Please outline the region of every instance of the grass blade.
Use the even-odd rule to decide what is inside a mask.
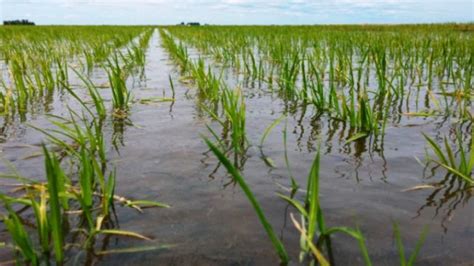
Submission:
[[[227,170],[237,182],[240,186],[251,203],[253,207],[256,212],[258,217],[269,237],[272,243],[280,258],[282,264],[287,264],[289,260],[288,255],[282,243],[277,236],[274,231],[271,225],[267,220],[262,209],[257,200],[243,178],[239,172],[225,156],[213,143],[208,140],[209,139],[204,138],[204,140],[211,150],[216,156],[223,165],[225,166]]]

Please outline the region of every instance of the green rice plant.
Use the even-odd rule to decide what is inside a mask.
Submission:
[[[283,137],[284,153],[284,157],[285,163],[291,182],[291,193],[290,197],[293,198],[293,197],[298,190],[299,189],[299,185],[296,181],[292,171],[291,168],[289,159],[288,155],[287,138],[287,125],[288,121],[289,120],[285,119],[285,126],[283,132]]]
[[[59,165],[59,162],[56,156],[52,154],[43,146],[43,150],[45,157],[45,165],[47,181],[47,185],[43,186],[36,184],[29,185],[25,184],[25,188],[29,191],[25,199],[9,197],[3,194],[0,195],[9,213],[9,217],[5,218],[4,221],[15,243],[15,247],[20,251],[24,260],[38,266],[41,261],[49,261],[50,246],[52,244],[56,263],[61,264],[64,259],[64,252],[63,211],[68,208],[66,193],[66,188],[67,184],[65,176]],[[23,225],[21,220],[11,207],[12,203],[20,203],[33,208],[36,220],[36,226],[38,234],[38,239],[41,252],[39,251],[34,242],[30,239],[26,230]],[[35,198],[36,191],[39,193],[40,201],[39,204]]]
[[[55,260],[57,264],[62,264],[71,250],[78,247],[85,249],[92,249],[96,238],[101,235],[108,235],[123,236],[149,240],[149,238],[134,232],[118,229],[102,227],[110,218],[110,211],[113,206],[114,202],[119,202],[126,206],[142,211],[141,207],[169,207],[168,205],[153,201],[141,200],[134,201],[115,195],[115,171],[110,172],[108,179],[103,178],[104,169],[100,167],[98,162],[93,153],[84,146],[80,150],[81,156],[77,165],[78,169],[77,182],[71,182],[70,177],[66,176],[61,166],[57,154],[48,151],[43,144],[47,182],[42,183],[17,176],[7,176],[23,182],[14,191],[26,191],[25,195],[8,196],[0,193],[0,196],[10,214],[3,219],[13,240],[13,248],[19,251],[24,261],[37,265],[50,263],[50,252],[54,251]],[[28,235],[27,229],[23,225],[28,218],[27,214],[21,219],[9,205],[19,204],[32,209],[36,222],[36,229],[38,233],[38,241],[33,241]],[[70,213],[78,213],[87,221],[85,229],[81,222],[77,228],[68,229],[71,225]],[[78,242],[72,246],[65,243],[65,238],[77,231],[84,235],[84,242]],[[39,197],[39,202],[35,201]]]
[[[55,74],[56,79],[55,83],[56,88],[59,88],[65,85],[67,86],[69,83],[68,65],[66,60],[58,57],[58,58],[55,59],[56,63],[56,76]]]
[[[55,87],[57,83],[54,77],[54,75],[52,69],[52,62],[48,60],[44,61],[40,61],[39,67],[40,71],[39,72],[41,76],[42,82],[42,86],[43,84],[44,88],[50,91],[54,90]],[[58,78],[60,78],[59,75]]]
[[[48,216],[48,212],[47,207],[48,209],[47,193],[43,188],[39,193],[40,201],[38,202],[32,198],[31,201],[31,205],[34,211],[36,221],[38,236],[41,248],[43,254],[50,254],[50,239],[49,234],[50,228]]]
[[[372,49],[372,57],[374,61],[376,67],[376,71],[378,84],[378,94],[381,95],[385,95],[387,85],[386,84],[387,79],[386,75],[387,69],[387,58],[386,54],[385,47],[381,46],[374,46]]]
[[[27,108],[27,101],[29,97],[28,89],[25,80],[23,73],[24,71],[21,67],[19,62],[12,60],[10,63],[10,72],[11,80],[13,81],[15,97],[16,109],[18,112],[22,113],[26,112]]]
[[[347,142],[350,142],[367,136],[371,134],[376,136],[383,135],[385,131],[385,127],[388,116],[388,111],[387,107],[383,107],[381,110],[375,108],[375,103],[371,104],[366,91],[365,90],[356,96],[354,89],[350,89],[349,100],[346,100],[346,95],[340,95],[340,103],[334,104],[329,104],[333,107],[334,113],[336,118],[348,122],[351,127],[357,130],[355,134],[349,138]]]
[[[121,117],[125,116],[128,111],[129,107],[129,103],[131,98],[131,94],[127,87],[126,82],[128,73],[119,64],[119,58],[117,54],[113,54],[112,60],[108,60],[106,65],[106,69],[109,81],[109,84],[112,91],[113,99],[114,115]]]
[[[81,190],[81,202],[83,202],[85,208],[89,208],[92,207],[93,201],[93,192],[96,180],[95,171],[93,164],[88,152],[87,152],[85,147],[83,146],[80,151],[80,163],[79,170],[80,168],[79,179],[79,183]]]
[[[138,45],[132,45],[131,48],[127,48],[127,54],[131,62],[136,66],[140,67],[144,67],[146,62],[146,60],[145,51]]]
[[[303,98],[307,101],[311,101],[312,104],[318,108],[321,112],[327,109],[328,101],[325,96],[325,92],[323,78],[321,72],[317,68],[312,61],[309,60],[310,72],[314,77],[313,79],[307,77],[304,72],[305,72],[304,67],[302,67],[304,82],[306,90],[308,95]],[[301,63],[304,65],[304,62]]]
[[[370,132],[378,129],[378,123],[376,123],[374,113],[371,107],[369,102],[367,93],[357,96],[358,105],[357,103],[358,108],[356,107],[354,99],[356,96],[352,95],[350,96],[349,105],[346,102],[342,96],[342,106],[344,114],[343,117],[347,117],[347,118],[350,123],[350,125],[363,131],[364,132]]]
[[[246,132],[246,111],[245,100],[239,87],[234,90],[224,87],[220,97],[220,101],[222,108],[222,119],[219,115],[216,110],[212,110],[204,105],[200,107],[205,111],[215,120],[219,123],[222,128],[222,133],[225,139],[225,143],[221,140],[217,133],[208,126],[208,128],[212,134],[221,145],[222,146],[228,146],[226,150],[232,150],[234,154],[234,160],[236,164],[244,155],[248,147],[248,142]],[[230,142],[227,141],[228,134],[230,134]]]
[[[364,239],[360,231],[351,229],[346,227],[336,227],[326,228],[319,203],[319,152],[311,169],[308,181],[308,192],[306,198],[306,208],[296,200],[282,195],[279,196],[287,201],[297,209],[305,218],[308,228],[303,229],[307,232],[302,236],[303,242],[302,249],[303,255],[314,248],[313,242],[317,231],[320,231],[318,245],[322,243],[328,243],[327,240],[331,234],[343,232],[357,239],[367,265],[371,265]],[[282,264],[286,265],[290,261],[283,245],[277,237],[273,229],[267,220],[259,204],[251,190],[239,172],[220,149],[206,138],[204,140],[214,154],[241,187],[254,208],[276,251],[280,258]],[[315,258],[319,261],[326,261],[323,257],[319,257]]]
[[[415,248],[408,260],[406,259],[405,252],[405,248],[404,248],[399,227],[397,223],[394,223],[394,232],[397,248],[400,258],[400,265],[403,266],[411,266],[415,265],[415,261],[426,238],[428,230],[427,227],[424,228],[415,246]]]
[[[175,89],[173,81],[171,77],[171,75],[169,75],[169,80],[170,86],[172,93],[172,97],[173,101],[174,101],[176,97],[174,96],[176,96],[175,93]]]
[[[86,73],[90,74],[92,71],[94,67],[94,57],[92,52],[88,49],[85,47],[83,51],[83,57],[85,61],[85,63],[83,63],[83,68],[85,69]],[[81,63],[83,62],[81,61],[80,61]]]
[[[50,154],[43,144],[43,150],[45,158],[45,163],[46,175],[48,183],[49,205],[49,224],[51,228],[51,233],[56,261],[59,264],[63,263],[64,257],[63,247],[64,243],[63,219],[60,201],[61,203],[60,197],[65,197],[65,187],[66,185],[63,173],[59,165],[59,161],[54,154]]]
[[[77,151],[80,147],[87,146],[91,149],[89,150],[96,151],[102,159],[105,155],[104,151],[102,129],[100,125],[95,121],[88,125],[86,118],[80,116],[71,110],[70,111],[70,118],[69,120],[62,117],[52,116],[49,120],[56,128],[48,130],[43,129],[30,124],[29,126],[46,135],[49,141],[62,151],[63,154],[72,155],[77,158],[80,158],[80,153]],[[77,119],[83,123],[83,127],[78,123]]]
[[[264,161],[269,167],[275,167],[275,166],[272,159],[264,154],[263,149],[264,144],[266,139],[270,133],[281,121],[284,117],[285,116],[281,116],[281,117],[273,121],[265,130],[260,140],[259,148],[260,150],[261,157]]]
[[[264,213],[256,198],[244,179],[236,168],[228,159],[222,151],[210,141],[208,139],[204,139],[204,140],[208,146],[218,159],[225,167],[242,189],[249,200],[265,230],[271,241],[277,253],[280,258],[281,264],[285,265],[289,263],[289,258],[284,246],[273,229],[271,225],[266,218]]]
[[[9,215],[3,219],[6,227],[14,242],[15,248],[22,256],[23,263],[30,263],[34,265],[38,265],[39,260],[37,252],[34,248],[33,242],[27,232],[17,215],[7,203],[5,203]]]
[[[294,207],[298,211],[301,216],[301,223],[298,223],[292,215],[293,222],[298,230],[301,234],[301,249],[300,260],[303,260],[307,253],[311,251],[316,261],[323,265],[327,265],[327,261],[322,253],[322,245],[326,245],[327,251],[331,250],[329,242],[330,236],[337,233],[343,233],[357,240],[362,256],[366,265],[372,265],[365,239],[361,231],[357,228],[355,229],[347,227],[327,227],[324,218],[319,199],[319,181],[320,159],[320,153],[318,152],[311,168],[308,178],[307,191],[304,203],[297,200],[279,193],[280,197]],[[399,231],[398,225],[394,223],[394,233],[396,238],[397,246],[401,261],[400,265],[413,265],[422,246],[427,234],[426,227],[421,234],[419,239],[416,244],[415,249],[407,262],[406,260],[404,250]]]
[[[127,59],[130,69],[139,69],[140,77],[143,78],[145,74],[146,54],[146,50],[148,46],[150,39],[153,33],[151,29],[142,34],[142,35],[138,41],[138,43],[134,43],[129,47],[127,49],[127,54],[128,58]]]
[[[0,79],[0,88],[2,88],[2,91],[0,91],[0,113],[4,115],[8,115],[9,114],[14,110],[15,106],[15,100],[13,96],[12,90],[8,87],[3,79]]]
[[[181,71],[182,74],[187,73],[189,64],[190,63],[188,51],[186,46],[181,43],[177,44],[176,43],[170,34],[169,34],[162,29],[160,29],[160,35],[163,41],[163,44],[168,51],[169,51],[172,58],[177,62],[180,67]]]
[[[465,182],[469,185],[474,185],[474,180],[472,174],[474,167],[474,131],[471,132],[471,143],[467,150],[465,150],[465,146],[462,141],[461,132],[460,134],[458,130],[456,133],[457,149],[457,153],[459,156],[459,163],[456,162],[455,154],[455,150],[451,147],[446,136],[444,138],[444,148],[433,139],[427,135],[423,133],[423,135],[429,145],[436,156],[438,160],[432,159],[431,160],[447,170],[450,173],[459,178]]]
[[[88,107],[84,100],[82,99],[68,86],[65,87],[72,96],[81,103],[81,104],[90,114],[94,116],[98,116],[99,120],[105,119],[106,115],[106,110],[104,100],[99,92],[97,88],[89,78],[80,73],[76,69],[72,69],[74,72],[81,80],[85,84],[94,105],[96,111],[95,115]]]
[[[299,72],[300,60],[298,54],[294,54],[291,59],[285,60],[283,64],[283,68],[281,69],[279,82],[279,86],[283,96],[286,99],[293,99],[297,95],[296,86],[296,82]]]
[[[310,241],[308,241],[309,237],[307,233],[303,227],[294,217],[292,213],[291,212],[290,217],[296,229],[300,232],[302,240],[307,242],[305,243],[307,243],[317,262],[322,266],[329,266],[330,264],[321,251]],[[302,218],[302,225],[304,221],[302,216]]]
[[[230,125],[231,137],[231,146],[234,151],[235,160],[237,161],[238,155],[243,154],[246,149],[248,143],[246,133],[246,109],[245,102],[244,98],[240,89],[232,90],[225,88],[222,92],[222,96],[221,100],[223,109],[228,125]]]
[[[8,211],[8,216],[3,218],[3,222],[5,225],[14,242],[15,247],[22,256],[23,258],[23,263],[30,263],[33,265],[38,265],[39,261],[39,256],[36,250],[34,249],[33,242],[30,237],[23,225],[17,214],[13,211],[8,202],[3,199],[6,207]]]
[[[367,265],[371,265],[363,235],[357,228],[357,230],[346,227],[326,227],[319,199],[319,180],[320,158],[320,154],[318,151],[311,168],[307,181],[307,192],[304,202],[302,203],[295,199],[279,194],[280,197],[296,208],[302,217],[302,227],[305,233],[302,237],[302,242],[300,260],[303,260],[306,255],[312,248],[310,247],[316,243],[316,248],[320,249],[322,244],[326,244],[329,251],[330,250],[328,241],[330,236],[335,233],[344,233],[354,238],[358,241],[362,254]],[[316,260],[320,260],[317,256]]]
[[[206,71],[204,60],[200,58],[196,64],[192,63],[189,64],[190,71],[192,78],[196,81],[197,87],[199,90],[199,95],[201,98],[211,102],[219,101],[221,87],[223,87],[220,77],[216,76],[211,70],[210,65]]]

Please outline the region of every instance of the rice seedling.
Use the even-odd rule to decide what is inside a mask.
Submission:
[[[223,89],[222,94],[222,105],[225,115],[227,122],[230,126],[231,134],[231,145],[234,150],[234,154],[240,154],[244,151],[247,144],[246,129],[246,112],[245,101],[241,90],[237,88],[236,90]]]
[[[318,150],[309,174],[307,179],[306,194],[305,200],[302,203],[297,200],[279,193],[280,197],[296,208],[300,214],[302,220],[300,225],[296,225],[303,231],[300,259],[302,262],[309,251],[315,249],[311,246],[316,245],[317,250],[320,250],[324,243],[327,247],[328,251],[330,251],[329,243],[328,242],[331,235],[337,233],[344,233],[354,238],[358,241],[364,260],[367,265],[371,265],[370,260],[364,238],[362,234],[359,230],[346,227],[327,227],[324,218],[319,199],[319,186],[320,154]],[[316,253],[315,259],[319,261],[323,260],[321,254]]]
[[[170,86],[172,93],[172,99],[174,100],[176,97],[175,89],[173,81],[171,77],[171,75],[169,75],[169,80]]]
[[[126,82],[128,73],[119,64],[119,56],[115,53],[111,60],[108,60],[106,67],[110,87],[112,92],[113,98],[114,115],[121,117],[125,117],[129,107],[129,103],[131,98],[131,94],[127,86]]]
[[[428,230],[427,227],[424,228],[415,246],[415,248],[413,252],[407,261],[405,254],[405,250],[401,237],[401,235],[399,227],[397,223],[394,223],[394,234],[395,236],[397,249],[400,257],[400,265],[403,266],[410,266],[415,265],[415,261],[426,238]]]
[[[303,203],[293,198],[293,191],[291,197],[282,194],[278,194],[279,197],[287,202],[297,210],[301,217],[301,222],[298,222],[292,214],[290,215],[293,223],[301,235],[301,245],[300,262],[303,262],[310,252],[313,260],[321,265],[330,265],[324,254],[324,246],[327,252],[331,253],[330,237],[334,234],[345,234],[355,239],[359,246],[361,254],[366,265],[372,265],[365,239],[359,228],[354,229],[347,227],[328,227],[325,221],[319,198],[320,160],[320,152],[318,151],[312,165],[307,180],[306,193]],[[223,166],[224,165],[228,172],[239,185],[252,205],[259,219],[271,241],[282,265],[287,265],[290,260],[283,244],[278,238],[251,189],[239,171],[235,164],[232,164],[223,151],[208,139],[204,138],[205,142]],[[422,233],[416,245],[414,252],[407,261],[405,257],[405,253],[398,226],[396,223],[394,229],[401,265],[413,265],[417,257],[427,233],[426,227]]]
[[[267,220],[263,211],[260,205],[253,194],[250,188],[247,184],[244,179],[236,168],[227,158],[221,150],[210,141],[208,139],[204,139],[206,143],[214,154],[225,167],[242,189],[247,197],[251,203],[257,215],[272,243],[280,259],[281,263],[285,265],[288,263],[289,259],[288,255],[284,247],[271,225]]]
[[[285,122],[285,126],[283,132],[283,137],[284,153],[284,157],[285,163],[289,176],[291,180],[291,193],[290,197],[292,198],[295,194],[298,191],[299,187],[298,183],[296,181],[291,169],[288,153],[287,140],[287,124],[288,120],[286,118]]]
[[[65,261],[67,253],[78,246],[82,249],[94,249],[94,243],[96,238],[101,235],[127,236],[147,240],[151,239],[137,233],[119,229],[103,228],[103,225],[111,219],[110,213],[115,202],[142,211],[141,207],[169,207],[168,205],[153,201],[139,200],[134,201],[115,195],[115,171],[111,171],[107,178],[103,174],[105,170],[96,158],[96,151],[82,144],[80,148],[77,167],[77,181],[65,173],[60,164],[60,159],[56,154],[51,152],[43,145],[43,152],[45,159],[46,183],[39,182],[25,179],[20,176],[5,175],[5,177],[14,178],[22,182],[15,191],[24,190],[25,194],[21,196],[16,195],[12,197],[5,194],[0,195],[9,213],[4,221],[14,242],[13,247],[21,254],[24,261],[37,265],[41,263],[49,263],[50,255],[54,254],[56,263],[61,264]],[[38,236],[37,240],[31,239],[26,232],[23,221],[28,219],[24,216],[20,219],[11,206],[20,204],[32,209],[35,217]],[[70,214],[79,212],[86,222],[86,227],[78,223],[77,228],[69,229],[71,220]],[[76,231],[84,235],[83,241],[71,246],[65,242],[68,235],[75,234]]]
[[[471,143],[466,151],[465,149],[466,145],[464,145],[461,134],[458,130],[455,134],[457,144],[457,148],[455,151],[450,145],[446,136],[444,138],[444,148],[433,139],[427,135],[423,133],[423,135],[432,151],[436,154],[437,159],[429,159],[444,168],[450,173],[459,178],[471,186],[474,185],[474,180],[472,174],[474,167],[474,133],[471,133]],[[459,163],[456,162],[455,154],[459,154]]]
[[[96,116],[100,119],[105,119],[106,115],[106,110],[103,99],[97,88],[88,77],[85,76],[78,72],[77,70],[73,69],[73,70],[76,74],[83,82],[85,84],[90,96],[91,97],[94,104],[94,106],[96,110]],[[73,95],[75,99],[79,101],[86,110],[87,110],[93,115],[92,113],[83,100],[78,97],[70,88],[67,88],[69,92]]]
[[[171,36],[162,29],[160,29],[160,36],[162,37],[164,46],[167,48],[170,53],[171,57],[177,62],[181,69],[181,73],[185,73],[188,71],[189,61],[190,63],[189,56],[187,49],[182,43],[176,44],[176,43]]]
[[[376,135],[383,134],[383,130],[387,115],[384,108],[381,112],[377,112],[370,102],[368,98],[367,92],[362,93],[361,95],[355,96],[355,93],[352,91],[349,96],[349,100],[347,103],[345,96],[341,96],[341,103],[336,106],[336,108],[341,108],[336,110],[336,117],[349,122],[350,126],[358,130],[357,134],[351,137],[348,141],[352,141],[362,137],[364,137],[372,133]],[[382,122],[379,121],[379,116],[382,115]]]
[[[59,265],[64,260],[63,248],[64,241],[63,224],[63,218],[61,212],[60,199],[60,195],[64,195],[66,183],[64,179],[64,174],[60,168],[59,161],[55,156],[50,154],[43,145],[43,150],[45,158],[45,167],[48,184],[49,204],[49,209],[50,213],[49,217],[50,221],[51,233],[56,261]],[[62,202],[66,202],[63,199]]]
[[[261,157],[264,161],[269,167],[273,167],[275,166],[273,160],[269,157],[264,154],[263,149],[264,144],[266,139],[270,133],[281,121],[284,117],[285,116],[281,116],[281,117],[273,121],[265,130],[260,140],[259,146]]]
[[[56,148],[60,150],[62,156],[71,155],[77,158],[80,158],[79,148],[84,147],[88,147],[89,150],[100,157],[104,164],[106,160],[104,141],[104,138],[101,125],[99,121],[93,120],[90,123],[85,116],[80,116],[71,110],[70,109],[69,120],[61,117],[51,116],[50,122],[57,128],[55,128],[48,130],[43,129],[30,124],[29,126],[45,135],[52,144],[56,145]],[[82,125],[78,124],[82,121]]]
[[[220,118],[218,114],[212,110],[203,106],[202,107],[209,115],[219,123],[222,128],[222,135],[227,136],[230,132],[230,142],[226,138],[224,143],[220,138],[209,126],[207,127],[215,138],[222,146],[227,146],[226,151],[232,151],[233,153],[235,165],[239,165],[239,161],[243,160],[249,144],[246,133],[246,112],[245,101],[241,91],[239,88],[232,90],[224,87],[220,100],[223,114],[223,118]]]
[[[30,263],[36,266],[39,262],[39,260],[37,252],[34,248],[33,243],[30,237],[26,231],[18,216],[16,214],[7,202],[6,207],[9,213],[9,216],[3,218],[3,222],[6,226],[7,229],[13,240],[18,251],[22,256],[22,261],[25,263]],[[4,197],[1,199],[5,201]]]
[[[190,63],[189,66],[191,70],[191,76],[195,79],[197,87],[199,90],[199,96],[203,99],[212,102],[219,101],[221,87],[225,86],[221,83],[221,78],[216,76],[211,70],[210,65],[206,71],[204,61],[200,58],[196,64]]]
[[[56,88],[60,88],[65,85],[68,85],[69,81],[68,66],[67,60],[62,59],[60,58],[56,58],[56,69],[57,67],[56,74],[56,79],[55,86]]]

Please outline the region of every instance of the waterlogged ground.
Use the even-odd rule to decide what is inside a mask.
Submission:
[[[282,132],[285,126],[285,120],[273,130],[266,141],[262,151],[275,162],[276,168],[269,168],[262,160],[257,146],[265,129],[288,108],[288,153],[292,174],[303,187],[319,144],[322,152],[320,184],[321,206],[325,214],[326,224],[332,226],[359,226],[366,237],[370,255],[376,265],[398,265],[398,256],[393,235],[392,223],[399,222],[406,250],[412,250],[424,226],[429,226],[429,233],[419,256],[417,265],[473,265],[474,261],[474,206],[470,201],[472,191],[452,194],[459,189],[458,181],[449,179],[440,187],[411,191],[405,191],[415,186],[440,182],[446,176],[442,169],[425,168],[418,160],[424,163],[426,142],[421,133],[441,136],[450,131],[450,123],[436,117],[399,117],[400,122],[388,124],[384,141],[373,143],[368,139],[345,144],[350,132],[343,125],[316,114],[312,107],[286,106],[282,100],[254,84],[242,82],[230,68],[225,73],[228,84],[242,84],[246,96],[248,137],[253,146],[248,150],[243,173],[274,228],[279,233],[292,258],[297,258],[299,250],[299,234],[289,220],[289,214],[296,211],[276,196],[277,192],[286,193],[290,183],[288,170],[285,164]],[[170,204],[170,209],[150,209],[141,214],[131,209],[116,207],[120,228],[140,233],[155,239],[152,243],[129,239],[109,239],[104,245],[105,249],[127,248],[147,245],[170,244],[175,246],[164,250],[103,256],[98,264],[117,265],[277,265],[278,258],[254,211],[238,185],[231,182],[224,169],[216,169],[217,161],[204,144],[201,135],[209,136],[206,125],[216,126],[201,109],[195,95],[195,87],[180,81],[180,76],[166,51],[162,48],[158,31],[153,36],[147,53],[146,80],[130,79],[129,84],[136,102],[132,106],[128,123],[109,123],[105,128],[109,143],[113,138],[116,148],[110,144],[109,152],[117,169],[117,194],[132,198],[154,200]],[[67,115],[67,106],[80,111],[80,107],[68,93],[54,92],[48,104],[38,104],[37,111],[26,114],[25,121],[2,121],[0,146],[2,159],[11,162],[24,176],[33,177],[42,176],[43,158],[38,156],[44,136],[33,129],[27,123],[43,128],[51,127],[45,114]],[[356,241],[343,235],[332,237],[333,256],[337,265],[362,265],[363,261]],[[175,82],[177,101],[145,104],[138,101],[152,97],[171,96],[169,74]],[[95,84],[106,83],[107,76],[98,69],[92,76]],[[104,88],[103,96],[110,99],[110,92]],[[2,224],[0,238],[4,239],[6,234]],[[5,165],[0,168],[1,173],[10,171]],[[0,256],[7,259],[11,256],[4,251]],[[426,97],[421,87],[419,98]],[[297,192],[296,197],[303,198],[304,193]],[[78,93],[87,94],[83,89],[77,88]],[[466,124],[465,130],[470,133],[471,127]],[[194,57],[199,52],[191,50]]]

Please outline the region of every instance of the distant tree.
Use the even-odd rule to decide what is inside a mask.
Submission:
[[[188,22],[187,25],[190,26],[200,26],[200,23],[198,22]]]
[[[6,25],[26,25],[33,26],[36,24],[33,22],[31,22],[27,20],[23,19],[24,20],[15,20],[3,21],[3,24]]]

